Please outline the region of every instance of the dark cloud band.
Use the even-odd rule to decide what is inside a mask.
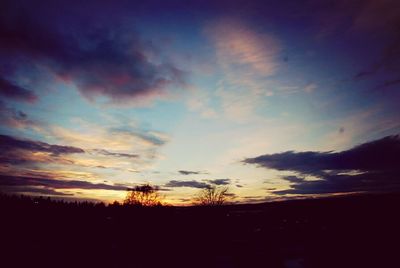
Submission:
[[[0,96],[16,100],[27,102],[34,102],[37,98],[37,96],[31,91],[22,87],[16,85],[0,77]]]
[[[338,152],[297,152],[291,151],[274,154],[268,154],[252,158],[248,158],[242,161],[248,164],[255,164],[262,167],[280,170],[286,170],[309,174],[326,170],[353,170],[374,171],[399,169],[400,165],[400,137],[397,135],[386,137],[382,139],[362,144],[346,151]]]
[[[0,144],[1,154],[6,154],[13,151],[18,150],[24,150],[34,152],[45,152],[50,153],[55,156],[63,154],[84,153],[83,149],[71,146],[53,145],[44,142],[29,140],[25,140],[5,135],[0,135]]]
[[[381,139],[365,143],[345,151],[337,152],[296,152],[290,151],[282,153],[264,155],[253,158],[248,158],[242,161],[247,164],[255,164],[261,167],[278,170],[295,172],[301,176],[287,176],[282,178],[292,183],[292,189],[275,191],[276,194],[314,194],[327,193],[376,191],[381,192],[396,191],[400,191],[400,139],[399,135],[385,137]],[[306,175],[312,175],[317,176],[320,180],[305,180]]]
[[[112,185],[101,183],[92,183],[87,181],[69,180],[61,180],[46,178],[41,178],[20,176],[4,175],[0,175],[0,186],[6,186],[10,187],[12,186],[16,187],[23,186],[34,186],[47,187],[51,189],[77,189],[100,190],[109,190],[124,191],[128,189],[128,187],[121,185]]]

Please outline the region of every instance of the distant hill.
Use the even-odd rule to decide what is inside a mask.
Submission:
[[[388,267],[397,261],[397,244],[400,237],[400,219],[398,215],[400,200],[400,194],[376,194],[345,196],[328,198],[285,201],[257,204],[230,205],[218,207],[159,207],[147,208],[112,205],[107,206],[101,203],[54,201],[50,199],[0,195],[0,207],[3,255],[1,262],[11,261],[17,267],[45,267],[60,263],[72,267],[337,267]]]

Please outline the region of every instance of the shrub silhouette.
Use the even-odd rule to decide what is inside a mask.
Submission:
[[[203,189],[200,192],[194,199],[194,203],[198,205],[209,206],[219,206],[224,204],[227,200],[230,195],[229,195],[228,191],[228,187],[218,187],[214,185],[210,185],[210,186]]]
[[[128,189],[128,192],[124,201],[124,205],[143,206],[149,207],[152,206],[158,206],[162,205],[161,202],[161,198],[156,187],[149,184],[144,184],[146,185],[140,185],[133,187],[135,188]]]

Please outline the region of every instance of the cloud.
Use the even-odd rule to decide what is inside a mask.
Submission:
[[[194,171],[182,170],[177,171],[180,173],[178,174],[185,175],[191,175],[204,174],[208,174],[208,172],[202,171]]]
[[[189,181],[171,180],[163,186],[168,187],[173,187],[171,188],[180,187],[199,188],[207,188],[211,187],[212,184],[217,185],[227,185],[231,183],[231,179],[217,179],[213,180],[204,180],[207,182],[201,182],[194,180]]]
[[[311,83],[309,84],[304,87],[304,91],[308,93],[312,93],[317,87],[318,86],[314,83]]]
[[[109,190],[124,191],[128,189],[128,187],[123,185],[113,185],[102,183],[92,183],[87,181],[69,180],[60,180],[53,178],[41,178],[20,176],[4,175],[0,175],[0,185],[10,187],[24,186],[47,187],[51,189],[76,189],[99,190]]]
[[[280,47],[276,39],[269,35],[263,34],[259,34],[250,27],[237,20],[231,19],[221,19],[207,29],[207,33],[212,39],[216,47],[218,60],[225,68],[237,68],[244,67],[245,72],[255,72],[262,75],[270,75],[274,74],[277,68],[277,61],[275,60],[278,52],[280,51]]]
[[[191,94],[186,103],[187,108],[191,111],[196,112],[198,112],[203,118],[207,118],[209,119],[213,118],[217,118],[218,115],[215,109],[211,106],[212,100],[211,95],[207,91],[203,89],[197,88],[192,85],[192,89]]]
[[[48,130],[48,134],[60,143],[82,148],[88,153],[79,159],[75,159],[75,163],[88,166],[101,166],[109,168],[117,168],[122,171],[134,170],[139,171],[147,169],[154,161],[158,156],[158,149],[170,140],[166,134],[160,132],[140,129],[136,126],[129,126],[127,123],[124,127],[119,125],[111,127],[106,127],[102,124],[91,123],[77,118],[74,129],[67,129],[62,127],[54,126]]]
[[[215,95],[220,98],[220,103],[225,115],[229,118],[236,121],[243,122],[254,117],[254,113],[256,109],[262,102],[263,98],[272,94],[267,87],[267,79],[276,73],[279,66],[277,58],[281,51],[281,45],[277,38],[269,34],[262,33],[256,30],[257,28],[235,19],[225,18],[213,22],[209,24],[205,31],[215,48],[216,52],[217,64],[222,74],[222,78],[218,83]]]
[[[290,189],[273,191],[274,194],[284,195],[287,194],[301,194],[305,195],[310,194],[327,194],[338,193],[361,192],[400,192],[400,179],[399,181],[400,171],[392,172],[387,171],[383,172],[369,172],[356,175],[344,175],[346,174],[333,175],[325,174],[321,180],[306,180],[299,178],[299,181],[293,183]]]
[[[77,171],[69,169],[63,169],[58,166],[52,168],[49,164],[49,168],[45,168],[41,165],[23,166],[14,166],[5,164],[0,166],[0,174],[5,176],[20,177],[30,177],[42,179],[44,178],[49,179],[68,180],[101,181],[105,180],[98,174],[87,172],[81,169]]]
[[[303,176],[312,175],[316,176],[319,180],[307,180],[304,178],[296,176],[287,176],[282,178],[294,184],[291,189],[278,191],[273,192],[279,194],[306,194],[363,191],[396,191],[400,190],[400,180],[398,179],[400,175],[400,135],[393,135],[359,145],[347,150],[339,152],[297,152],[291,151],[280,153],[263,155],[253,158],[248,158],[242,161],[248,164],[255,164],[261,167],[285,171],[291,171]]]
[[[0,125],[6,126],[8,127],[21,129],[22,128],[31,128],[35,129],[41,126],[41,123],[35,120],[30,119],[27,114],[20,110],[9,107],[6,104],[0,100]]]
[[[384,89],[400,84],[400,79],[394,79],[392,80],[388,80],[381,84],[375,87],[375,89],[380,90]]]
[[[43,142],[39,141],[27,140],[17,138],[5,135],[0,135],[0,144],[1,154],[7,154],[14,151],[19,150],[34,152],[42,152],[49,153],[53,156],[57,156],[63,154],[84,153],[85,151],[83,149],[71,146],[53,145]]]
[[[207,180],[209,183],[217,185],[228,185],[232,182],[231,181],[230,179],[216,179],[212,180]]]
[[[400,5],[398,1],[392,0],[384,0],[380,1],[374,0],[360,1],[353,15],[353,22],[352,29],[354,32],[363,34],[363,37],[369,38],[373,36],[380,39],[383,46],[380,47],[380,54],[369,67],[361,71],[355,75],[355,79],[367,78],[380,72],[382,72],[395,76],[387,80],[384,84],[389,83],[394,80],[398,80],[399,78],[398,74],[400,70],[400,35],[398,29],[400,22]],[[374,43],[372,39],[369,43]]]
[[[229,198],[233,198],[231,199],[236,198],[239,197],[234,193],[226,193],[225,196]]]
[[[127,26],[122,26],[124,18],[129,14],[120,7],[121,16],[109,16],[104,5],[102,10],[96,5],[86,7],[94,13],[89,17],[81,12],[82,7],[72,4],[61,3],[57,5],[50,3],[39,7],[29,3],[17,4],[11,1],[7,1],[0,12],[0,35],[2,39],[0,46],[0,56],[3,60],[0,63],[0,94],[8,97],[32,102],[36,98],[31,89],[32,83],[23,88],[8,82],[17,79],[19,73],[34,66],[41,66],[59,80],[74,85],[85,98],[94,101],[101,97],[105,97],[112,103],[130,103],[136,100],[148,99],[165,95],[169,89],[185,87],[186,73],[161,57],[155,44],[143,41],[132,28],[132,24],[125,22]],[[68,12],[57,12],[63,5]],[[41,72],[41,79],[47,76]]]
[[[247,203],[257,203],[264,202],[268,200],[269,199],[264,196],[260,195],[256,195],[252,196],[244,196],[240,198],[245,201]]]
[[[0,76],[0,96],[15,100],[32,103],[32,102],[36,101],[37,97],[33,92],[29,90],[14,84],[8,81]]]
[[[146,131],[134,130],[128,129],[130,130],[115,128],[109,129],[110,135],[120,135],[129,136],[141,139],[143,143],[144,142],[150,144],[148,145],[157,146],[161,146],[165,144],[168,140],[168,138],[165,134],[154,131]]]
[[[18,138],[5,135],[0,135],[0,162],[3,166],[0,165],[0,174],[13,175],[41,177],[55,177],[65,179],[82,179],[84,180],[98,178],[105,175],[107,171],[118,171],[119,173],[138,172],[142,169],[146,168],[146,163],[151,160],[140,154],[134,154],[121,151],[112,151],[105,149],[98,149],[82,148],[75,146],[54,145],[39,141]],[[99,173],[98,169],[105,170]]]
[[[91,123],[82,120],[78,120],[77,124],[78,129],[83,131],[77,131],[55,126],[50,129],[49,133],[56,138],[64,143],[75,145],[73,146],[84,147],[90,149],[96,149],[101,148],[110,151],[133,151],[131,150],[140,151],[158,148],[168,142],[169,138],[163,133],[153,131],[143,130],[132,127],[132,129],[112,128],[105,127],[99,124]]]
[[[114,128],[105,128],[99,125],[88,123],[78,119],[74,119],[75,127],[73,131],[61,127],[47,126],[40,129],[42,135],[52,138],[57,144],[50,144],[45,142],[4,135],[0,135],[0,161],[3,165],[0,169],[0,174],[30,176],[31,171],[44,171],[40,174],[33,174],[36,178],[48,173],[52,176],[60,176],[64,179],[99,179],[112,171],[118,171],[115,180],[119,181],[130,172],[139,172],[148,168],[157,156],[157,149],[168,141],[166,135],[155,131],[145,131],[133,127],[133,130]],[[0,106],[0,110],[6,111],[0,115],[0,122],[8,126],[12,124],[29,125],[29,120],[26,114],[18,110]]]
[[[329,6],[320,5],[317,1],[308,1],[308,8],[304,9],[304,15],[309,15],[307,11],[313,9],[314,22],[320,29],[317,39],[328,38],[332,38],[330,41],[341,39],[346,40],[351,39],[356,40],[357,44],[368,43],[368,49],[364,51],[362,46],[356,45],[364,55],[357,61],[363,64],[359,66],[360,70],[354,74],[353,79],[357,81],[363,79],[367,79],[381,75],[389,82],[400,78],[398,74],[400,70],[400,34],[398,30],[400,23],[400,3],[395,0],[337,0],[331,2]],[[381,81],[373,79],[369,83],[374,83],[381,84]],[[363,60],[369,60],[368,64]]]
[[[95,152],[94,153],[103,155],[108,156],[116,157],[131,158],[137,158],[140,156],[136,154],[120,153],[111,152],[104,149],[93,149],[95,150],[91,150],[91,152]]]
[[[302,177],[300,177],[292,175],[293,176],[285,176],[281,178],[292,183],[300,183],[305,181],[306,180]]]
[[[172,180],[165,184],[165,187],[173,187],[171,188],[180,187],[199,188],[209,188],[210,185],[206,183],[193,180],[189,181],[184,181]]]
[[[260,156],[253,158],[248,158],[242,161],[248,164],[256,164],[263,167],[273,169],[294,171],[307,174],[317,171],[332,170],[354,170],[373,171],[399,169],[400,165],[400,158],[398,157],[400,153],[400,139],[399,135],[385,137],[381,139],[359,145],[348,150],[339,152],[298,152],[290,151],[286,152]]]
[[[56,145],[34,140],[24,139],[19,138],[6,135],[0,135],[0,163],[6,167],[13,167],[13,169],[5,171],[0,169],[3,173],[14,175],[19,172],[22,167],[33,166],[37,164],[51,164],[72,165],[76,164],[74,158],[71,156],[78,155],[85,155],[85,151],[80,148],[72,146]]]
[[[7,193],[30,194],[38,194],[48,196],[61,196],[59,197],[73,196],[73,194],[71,193],[64,193],[53,189],[38,187],[25,186],[11,187],[6,187],[2,186],[2,191]]]

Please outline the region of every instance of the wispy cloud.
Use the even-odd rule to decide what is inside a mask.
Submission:
[[[208,174],[208,172],[204,171],[196,171],[182,170],[177,171],[180,173],[178,174],[185,175],[195,175],[204,174]]]
[[[193,180],[189,181],[184,181],[172,180],[170,181],[163,186],[168,187],[174,188],[179,187],[200,188],[208,188],[209,186],[210,185],[206,183]]]
[[[79,119],[76,123],[76,127],[82,131],[78,131],[58,126],[50,126],[50,129],[46,131],[55,138],[65,143],[90,149],[99,149],[99,148],[111,151],[120,151],[124,152],[129,151],[140,151],[159,147],[165,144],[168,140],[168,136],[160,132],[143,130],[136,128],[127,129],[111,128],[94,123],[90,123]]]
[[[214,107],[211,106],[211,94],[209,94],[206,90],[193,87],[190,95],[186,103],[186,105],[190,111],[197,112],[204,118],[208,118],[209,119],[218,117],[218,114]]]
[[[278,68],[278,64],[277,57],[281,51],[281,47],[277,38],[267,34],[258,32],[253,28],[238,20],[232,19],[221,19],[208,26],[206,33],[212,41],[215,47],[216,51],[217,62],[220,67],[223,74],[222,78],[217,86],[216,95],[220,98],[222,109],[229,118],[241,121],[248,119],[254,115],[255,108],[261,103],[263,98],[271,94],[270,90],[266,88],[265,79],[274,74]]]
[[[268,76],[274,74],[278,66],[276,58],[281,49],[278,41],[272,36],[258,33],[242,22],[234,19],[223,19],[218,21],[207,29],[207,32],[214,42],[218,60],[225,70],[232,70],[236,69],[240,72],[247,74],[253,73],[255,72],[263,76]]]
[[[137,158],[140,156],[136,154],[120,153],[111,152],[104,149],[94,149],[90,151],[92,152],[91,153],[99,154],[107,156],[117,157],[128,158]]]
[[[0,99],[0,126],[6,126],[12,128],[22,129],[27,128],[36,129],[41,127],[42,123],[36,120],[31,119],[26,113],[22,111],[8,106],[3,102]]]
[[[167,142],[168,138],[165,134],[154,131],[145,131],[138,128],[124,129],[106,127],[80,120],[77,124],[77,130],[68,129],[63,127],[56,126],[50,127],[47,133],[53,137],[57,141],[74,146],[83,148],[88,154],[74,158],[75,163],[83,166],[102,167],[128,171],[131,170],[139,171],[147,169],[159,156],[158,152],[159,148]]]
[[[304,87],[304,91],[307,93],[311,93],[317,89],[317,85],[314,83],[310,83],[308,84]]]

